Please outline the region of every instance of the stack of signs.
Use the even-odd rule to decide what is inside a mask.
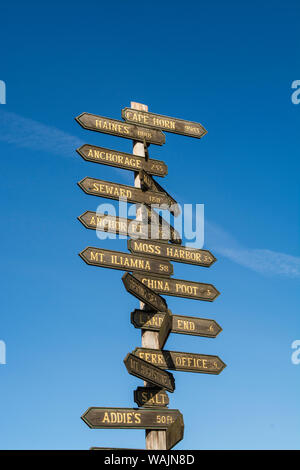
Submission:
[[[166,430],[165,449],[172,449],[183,437],[184,427],[182,414],[177,409],[168,409],[169,399],[167,392],[175,392],[175,380],[169,370],[212,374],[219,374],[227,365],[217,356],[165,350],[164,346],[171,333],[214,338],[223,330],[214,320],[182,315],[173,315],[162,295],[181,297],[212,302],[219,294],[218,290],[210,284],[171,278],[173,271],[172,261],[205,267],[209,267],[217,260],[210,251],[183,247],[180,234],[152,208],[158,206],[176,216],[180,214],[179,203],[153,178],[167,176],[167,166],[163,161],[149,158],[149,144],[162,145],[166,142],[162,131],[198,138],[206,134],[204,127],[198,123],[151,113],[133,108],[124,108],[122,112],[122,121],[82,112],[75,120],[85,129],[105,133],[144,143],[145,157],[87,144],[76,150],[85,161],[131,170],[140,176],[140,188],[89,177],[84,178],[77,184],[86,194],[137,204],[144,212],[143,220],[129,219],[87,210],[77,218],[86,228],[128,236],[128,252],[113,251],[97,247],[87,247],[78,254],[89,265],[126,271],[122,278],[125,289],[144,304],[145,308],[135,309],[131,315],[131,321],[135,328],[156,332],[158,349],[138,347],[126,355],[124,363],[128,373],[144,381],[146,385],[137,387],[134,393],[134,400],[138,408],[113,408],[91,407],[81,417],[90,428]]]

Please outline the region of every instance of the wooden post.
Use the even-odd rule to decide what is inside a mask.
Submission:
[[[162,430],[146,430],[146,449],[153,450],[166,450],[166,431]],[[158,332],[152,331],[142,330],[142,347],[154,349],[159,349]],[[145,157],[144,143],[135,141],[133,143],[133,154]],[[148,111],[148,106],[140,103],[131,102],[131,108],[142,111]],[[141,188],[139,173],[135,171],[134,180],[134,187]],[[142,212],[141,205],[137,205],[136,216],[136,220],[142,220]],[[147,308],[144,303],[140,302],[140,309],[143,310]],[[151,386],[152,384],[145,382],[145,386]]]

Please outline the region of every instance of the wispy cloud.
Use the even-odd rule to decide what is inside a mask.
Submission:
[[[1,109],[0,112],[0,141],[13,144],[19,147],[42,151],[62,156],[74,157],[74,150],[85,143],[79,139],[54,127],[48,126],[34,120],[22,117],[14,113],[5,111]]]
[[[267,275],[278,275],[293,278],[300,277],[300,257],[293,256],[288,254],[273,251],[266,249],[251,249],[243,247],[233,236],[222,228],[211,222],[205,220],[205,239],[208,241],[207,246],[214,254],[226,257],[232,261],[262,274]],[[54,127],[48,126],[34,120],[22,117],[14,113],[0,110],[0,141],[16,145],[16,146],[63,156],[74,157],[74,149],[86,143],[75,137]],[[179,196],[177,200],[182,200]]]
[[[226,257],[232,261],[260,273],[267,275],[278,275],[293,278],[300,276],[300,257],[294,256],[287,254],[266,249],[251,249],[243,247],[233,236],[220,227],[215,224],[205,220],[205,228],[206,240],[209,240],[209,248],[218,255]]]

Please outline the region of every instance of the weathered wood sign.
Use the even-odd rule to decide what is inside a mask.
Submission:
[[[156,387],[138,387],[134,392],[134,400],[136,404],[140,407],[166,407],[169,403],[169,398],[167,394],[163,389]]]
[[[93,230],[99,230],[104,232],[108,232],[126,236],[137,239],[147,239],[151,237],[151,226],[135,219],[129,219],[111,215],[107,215],[99,212],[90,211],[86,211],[77,218],[86,228]],[[165,226],[159,225],[155,234],[163,243],[171,240],[172,236],[169,230]]]
[[[159,311],[167,312],[168,309],[166,301],[159,295],[152,290],[135,277],[128,273],[127,273],[122,276],[122,281],[127,291],[154,310]]]
[[[166,435],[166,447],[167,449],[171,449],[179,442],[183,439],[184,433],[184,425],[183,416],[180,414],[170,426],[168,427]]]
[[[92,195],[117,200],[125,200],[130,203],[135,203],[156,204],[165,209],[170,210],[169,201],[168,197],[164,193],[160,193],[152,191],[142,191],[141,189],[126,185],[106,181],[88,177],[84,177],[78,184],[81,189],[86,193]]]
[[[159,349],[163,348],[168,338],[171,331],[172,325],[172,314],[170,310],[168,310],[165,314],[162,322],[159,329],[158,340]]]
[[[179,410],[175,409],[149,408],[150,409],[130,408],[115,408],[91,407],[80,417],[91,429],[161,429],[167,431],[167,447],[168,450],[175,446],[183,437],[184,426],[183,417]],[[176,432],[174,432],[174,428],[172,425],[176,422]],[[181,427],[181,432],[177,430]],[[170,427],[170,434],[168,431]]]
[[[129,219],[106,214],[98,212],[90,211],[86,211],[77,218],[86,228],[94,230],[98,230],[126,236],[130,236],[132,238],[140,238],[144,239],[148,238],[149,231],[150,229],[149,225],[139,221],[135,219]]]
[[[133,275],[145,285],[154,291],[160,294],[166,295],[206,301],[214,301],[218,296],[220,294],[218,290],[211,284],[202,283],[177,279],[161,279],[157,277],[147,275],[143,275],[136,273]]]
[[[131,353],[130,353],[125,357],[124,362],[125,366],[129,374],[151,383],[159,387],[167,390],[174,393],[175,387],[175,381],[173,376],[170,372],[163,371],[158,367]]]
[[[84,422],[92,429],[105,429],[109,428],[116,429],[167,429],[181,414],[179,410],[173,409],[158,409],[152,408],[147,409],[115,407],[90,407],[81,417]]]
[[[182,246],[177,247],[164,243],[160,243],[153,240],[128,240],[128,250],[133,253],[149,255],[157,257],[170,259],[170,260],[187,264],[190,264],[207,267],[211,266],[217,259],[207,250],[194,249]]]
[[[198,336],[211,338],[215,338],[222,330],[219,324],[214,320],[188,316],[176,315],[172,315],[172,324],[171,333],[183,334],[188,335]],[[136,309],[131,313],[131,322],[136,328],[148,330],[159,331],[164,319],[165,313],[156,311],[150,312],[144,310]]]
[[[180,207],[173,197],[169,195],[169,193],[160,185],[155,181],[153,177],[144,170],[140,170],[139,173],[140,180],[141,184],[141,188],[145,191],[150,190],[155,192],[159,192],[164,193],[167,199],[169,207],[173,207],[172,208],[171,212],[175,215],[173,216],[177,216],[179,215],[181,211]]]
[[[151,226],[151,239],[161,239],[158,235],[161,226],[164,231],[166,231],[171,235],[168,237],[172,243],[177,244],[181,244],[182,240],[178,231],[174,229],[174,227],[168,222],[159,214],[153,209],[146,204],[142,205],[142,210],[145,211],[145,217],[149,222]]]
[[[134,110],[130,108],[123,108],[122,111],[122,118],[127,122],[138,124],[150,128],[161,129],[168,132],[192,137],[199,138],[203,137],[207,132],[205,128],[199,123],[194,122],[181,119],[177,118],[173,118],[166,116],[154,113],[147,112],[138,110]]]
[[[74,119],[85,129],[100,132],[138,141],[145,141],[151,144],[162,145],[165,143],[165,135],[158,129],[152,129],[134,124],[125,123],[121,121],[92,114],[88,113],[83,113]]]
[[[139,171],[143,169],[149,174],[162,177],[166,176],[168,172],[167,166],[163,161],[152,159],[147,160],[143,157],[127,153],[96,146],[87,144],[86,144],[75,150],[85,161],[93,162],[106,165],[120,168],[133,171]]]
[[[116,269],[126,271],[134,271],[153,272],[160,273],[165,276],[170,276],[173,272],[173,266],[168,262],[158,261],[152,258],[138,256],[116,251],[101,249],[94,247],[88,247],[78,254],[87,264],[95,266]]]
[[[160,368],[178,371],[213,374],[217,375],[227,366],[218,356],[172,351],[143,348],[137,348],[131,353],[138,357]]]

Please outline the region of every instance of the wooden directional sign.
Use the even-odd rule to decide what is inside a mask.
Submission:
[[[212,338],[215,338],[222,330],[219,324],[214,320],[195,317],[178,315],[172,315],[172,326],[171,333],[175,333]],[[131,323],[137,328],[148,330],[159,331],[164,319],[165,313],[163,312],[149,312],[144,310],[136,309],[131,313]]]
[[[172,314],[170,310],[168,310],[165,314],[162,322],[159,329],[158,340],[159,349],[163,349],[164,346],[168,338],[171,331],[172,325]]]
[[[155,181],[153,177],[144,170],[140,170],[139,173],[140,180],[141,184],[141,187],[144,191],[149,190],[164,193],[164,194],[168,201],[168,205],[172,208],[171,212],[175,215],[173,216],[177,216],[181,213],[180,207],[176,201],[170,196],[164,188]]]
[[[181,415],[177,417],[177,418],[169,427],[167,430],[166,437],[166,445],[167,449],[172,449],[174,446],[176,444],[182,440],[184,435],[184,427],[183,416]]]
[[[211,266],[217,259],[207,250],[194,249],[182,246],[176,247],[165,243],[161,243],[153,240],[128,240],[128,248],[130,252],[138,254],[144,254],[171,260],[173,261],[207,267]]]
[[[111,215],[107,215],[99,212],[90,211],[86,211],[77,218],[86,228],[94,230],[99,230],[104,232],[108,232],[131,237],[137,239],[147,239],[151,237],[151,226],[135,219],[129,219]],[[159,225],[156,235],[158,239],[164,242],[171,240],[172,237],[170,231],[164,226]]]
[[[144,257],[138,256],[116,251],[101,249],[94,247],[88,247],[78,254],[86,263],[90,265],[127,271],[137,271],[162,273],[165,276],[170,276],[173,272],[173,266],[168,262],[162,262],[149,257]]]
[[[135,219],[129,219],[106,214],[98,212],[90,211],[86,211],[77,218],[86,228],[94,230],[99,230],[104,232],[108,232],[126,236],[130,236],[132,238],[141,238],[145,239],[148,238],[149,231],[150,227],[142,222]]]
[[[214,301],[218,296],[220,294],[218,290],[211,284],[202,283],[177,279],[161,279],[158,277],[146,275],[141,275],[137,273],[134,273],[134,276],[139,280],[146,286],[156,292],[160,294],[171,296],[187,298],[198,300],[209,301]]]
[[[132,124],[125,123],[121,121],[87,113],[83,113],[74,119],[85,129],[113,135],[138,141],[145,141],[151,144],[162,145],[165,143],[165,135],[158,129],[152,129],[139,126]]]
[[[159,311],[167,312],[168,309],[166,301],[161,296],[157,294],[151,289],[146,286],[134,276],[128,273],[125,273],[122,278],[123,283],[127,291],[154,310]]]
[[[165,231],[169,233],[168,239],[170,239],[171,243],[177,244],[181,244],[182,241],[179,232],[171,225],[159,214],[147,204],[143,204],[142,208],[145,213],[146,217],[151,225],[151,239],[158,239],[162,238],[157,235],[161,227]]]
[[[189,372],[213,374],[217,375],[227,366],[218,356],[206,355],[191,353],[172,351],[143,348],[136,348],[133,352],[134,355],[160,368],[172,370]]]
[[[84,422],[92,429],[146,429],[167,430],[167,433],[170,426],[178,420],[182,428],[181,440],[183,436],[183,417],[179,410],[175,409],[149,408],[150,409],[130,408],[118,408],[90,407],[81,417]],[[180,440],[178,436],[172,439],[173,433],[168,439],[168,433],[167,435],[167,446],[168,450],[175,446]]]
[[[86,193],[92,195],[117,200],[125,200],[129,203],[137,203],[156,204],[165,209],[170,210],[169,201],[168,197],[164,193],[160,193],[152,191],[142,191],[141,189],[126,185],[106,181],[88,177],[86,177],[79,182],[78,183],[79,187]]]
[[[125,357],[124,362],[125,366],[129,374],[137,377],[145,381],[150,382],[155,385],[159,387],[167,390],[174,393],[175,387],[175,383],[173,375],[168,372],[162,370],[158,367],[131,353],[130,353]]]
[[[205,128],[201,124],[194,122],[176,118],[172,118],[170,117],[129,108],[124,108],[122,111],[122,118],[127,122],[138,124],[151,128],[161,129],[168,132],[192,137],[199,138],[203,137],[207,132]]]
[[[169,403],[169,398],[166,392],[160,388],[156,387],[138,387],[134,392],[134,400],[137,405],[141,407],[166,407]]]
[[[86,144],[76,150],[84,160],[88,161],[134,171],[139,171],[143,169],[149,174],[163,177],[167,175],[168,171],[167,165],[163,161],[152,159],[147,160],[143,157],[118,151],[92,145]]]

